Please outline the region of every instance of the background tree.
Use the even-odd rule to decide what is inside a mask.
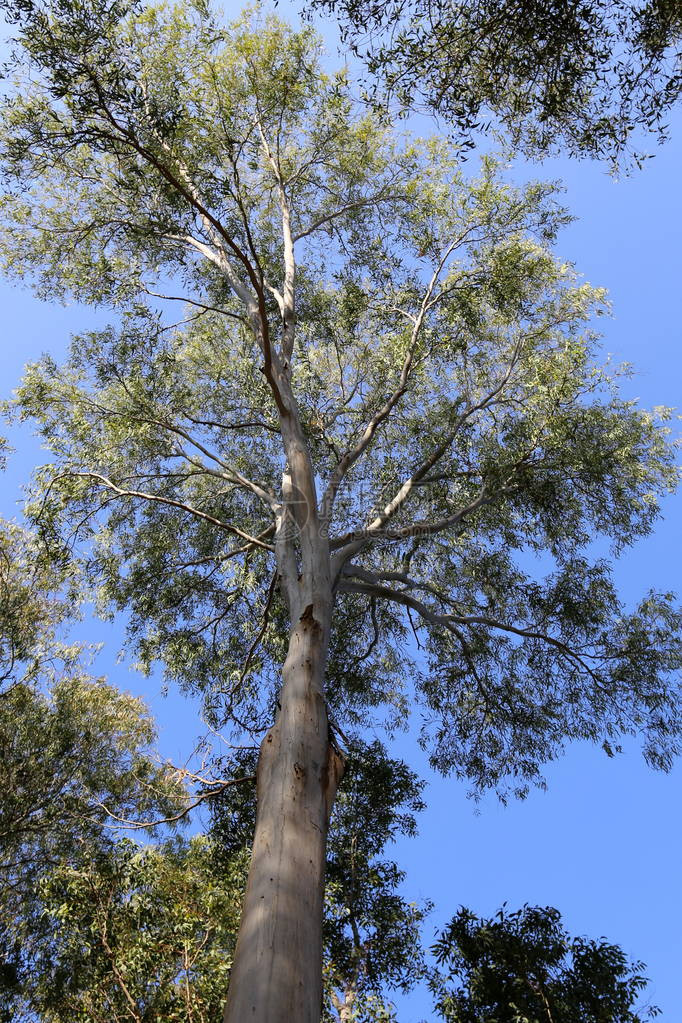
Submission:
[[[305,9],[333,14],[339,21],[343,40],[367,65],[369,91],[381,104],[396,102],[402,109],[425,109],[437,113],[469,147],[478,132],[496,124],[509,131],[514,148],[536,156],[548,151],[597,156],[614,161],[641,153],[642,133],[650,132],[660,140],[667,136],[667,117],[682,93],[682,20],[676,0],[558,0],[549,4],[540,0],[465,2],[446,0],[309,0]]]
[[[14,1019],[37,1019],[44,1023],[95,1023],[102,1021],[149,1023],[209,1023],[220,1016],[239,919],[245,863],[233,860],[228,870],[215,871],[212,844],[200,835],[186,841],[178,839],[144,848],[129,840],[102,841],[88,853],[45,872],[38,889],[41,907],[29,953],[16,971]]]
[[[273,18],[222,28],[199,6],[133,8],[62,0],[48,9],[30,2],[7,6],[20,35],[16,72],[26,89],[7,100],[1,148],[7,182],[3,237],[7,270],[31,278],[40,294],[108,304],[117,312],[113,327],[77,338],[64,368],[47,359],[29,371],[19,398],[23,413],[36,419],[55,460],[40,473],[34,512],[61,555],[73,544],[103,605],[126,610],[143,661],[163,660],[170,678],[204,693],[209,718],[259,742],[258,808],[248,884],[225,1019],[317,1023],[322,1002],[323,882],[327,826],[343,762],[340,733],[404,721],[411,705],[422,709],[424,743],[436,768],[469,778],[472,787],[524,792],[569,739],[589,738],[613,753],[622,734],[640,734],[648,761],[665,768],[679,749],[680,616],[669,595],[650,593],[633,612],[619,603],[607,560],[593,558],[595,535],[608,539],[616,552],[652,530],[659,496],[675,486],[674,451],[659,418],[618,397],[616,372],[596,365],[596,340],[588,324],[604,299],[552,256],[550,245],[565,217],[545,184],[512,189],[487,159],[477,180],[466,183],[447,144],[395,139],[378,118],[354,106],[344,75],[328,77],[319,68],[319,44],[311,32],[294,33]],[[167,312],[180,298],[188,307],[180,322]]]
[[[349,749],[349,765],[341,785],[331,820],[327,851],[325,925],[325,970],[329,1007],[334,1010],[333,1020],[367,1022],[394,1018],[386,999],[386,992],[411,990],[427,973],[421,942],[421,925],[431,906],[408,902],[400,892],[405,876],[393,860],[385,858],[386,847],[399,835],[413,835],[416,831],[415,814],[424,807],[421,796],[423,784],[404,763],[388,756],[376,739],[371,745],[357,744]]]
[[[438,938],[434,951],[443,972],[433,977],[432,988],[437,998],[436,1009],[448,1023],[517,1023],[530,1020],[547,1023],[640,1023],[659,1014],[655,1007],[636,1008],[647,981],[641,973],[643,963],[629,961],[621,948],[602,939],[597,941],[569,935],[561,923],[561,916],[556,909],[526,906],[515,912],[500,910],[492,919],[481,919],[462,908]]]
[[[46,673],[53,672],[57,661],[66,666],[73,662],[75,651],[57,643],[57,631],[67,615],[69,606],[76,597],[75,588],[69,589],[68,576],[46,557],[44,549],[26,529],[13,522],[0,521],[0,694],[4,699],[16,684],[33,686]]]
[[[14,524],[1,523],[0,647],[4,688],[0,693],[0,880],[4,891],[0,918],[11,921],[31,894],[42,871],[69,856],[116,815],[124,818],[131,812],[146,818],[180,814],[189,801],[184,784],[154,754],[155,727],[141,701],[87,674],[87,651],[79,644],[68,644],[60,635],[76,586],[63,587],[63,573],[46,562],[34,537]]]
[[[45,559],[44,550],[27,531],[12,523],[0,523],[0,649],[2,684],[0,697],[0,974],[5,1018],[16,1019],[23,999],[21,979],[39,950],[45,904],[38,891],[49,872],[85,858],[103,843],[103,831],[115,819],[134,814],[140,820],[168,816],[181,817],[189,802],[189,794],[179,777],[154,755],[155,728],[142,702],[87,674],[87,651],[80,645],[66,643],[63,633],[70,607],[73,615],[78,588],[75,579]]]

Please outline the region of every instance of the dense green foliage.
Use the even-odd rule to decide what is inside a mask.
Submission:
[[[647,981],[640,972],[644,964],[629,962],[621,948],[602,939],[598,941],[571,937],[562,925],[560,914],[553,908],[526,907],[514,913],[501,909],[493,919],[480,919],[466,909],[460,910],[440,936],[434,950],[442,971],[431,982],[437,1000],[437,1009],[447,1023],[641,1023],[659,1013],[654,1007],[638,1009],[637,1004]]]
[[[0,836],[3,842],[0,874],[5,892],[16,891],[18,899],[29,897],[35,881],[34,871],[58,863],[113,816],[138,820],[153,819],[180,808],[186,803],[185,791],[149,753],[154,728],[140,701],[100,681],[77,675],[58,679],[46,695],[20,684],[0,701],[0,785],[3,795],[0,807]],[[17,908],[14,900],[3,899],[2,915]]]
[[[77,609],[78,581],[47,560],[36,538],[13,523],[0,524],[0,653],[3,674],[0,692],[0,1019],[5,1020],[94,1020],[101,1018],[117,985],[110,967],[99,1012],[95,1011],[96,992],[91,990],[92,1014],[80,1005],[92,977],[87,967],[91,957],[98,955],[96,919],[80,920],[74,900],[78,897],[96,914],[95,877],[103,881],[122,849],[114,843],[110,832],[122,818],[142,822],[183,814],[190,797],[180,777],[159,760],[154,751],[155,727],[142,702],[87,673],[88,650],[65,640],[65,630]],[[79,937],[67,931],[79,919]],[[231,891],[233,903],[240,892]]]
[[[56,642],[56,633],[74,600],[77,587],[69,586],[68,577],[46,558],[44,549],[26,530],[15,523],[2,521],[0,525],[0,693],[7,694],[18,683],[33,684],[43,672],[52,672],[58,664],[66,669],[78,654],[77,650]]]
[[[425,969],[420,940],[420,924],[429,907],[408,903],[399,891],[406,876],[392,860],[385,858],[386,846],[400,834],[409,835],[416,832],[415,813],[423,807],[421,796],[423,786],[404,763],[388,757],[376,740],[372,745],[351,749],[350,767],[343,781],[333,813],[328,844],[326,904],[326,952],[328,979],[338,993],[342,991],[361,1022],[377,1019],[377,1005],[384,990],[408,990],[418,982]]]
[[[470,145],[471,136],[497,122],[511,134],[515,149],[534,154],[559,151],[600,156],[613,160],[642,151],[642,130],[666,138],[668,114],[682,93],[682,18],[677,0],[477,0],[309,0],[305,8],[334,15],[340,22],[344,42],[363,58],[370,73],[369,87],[376,101],[396,101],[404,108],[424,107],[435,112]]]
[[[1,523],[2,565],[0,608],[0,649],[4,682],[0,695],[0,882],[3,894],[0,910],[0,926],[23,914],[30,919],[37,879],[46,868],[72,856],[82,844],[100,833],[102,825],[114,816],[125,818],[134,811],[137,820],[149,820],[181,812],[189,800],[185,788],[153,754],[154,726],[142,702],[87,674],[87,652],[81,646],[64,642],[59,633],[75,588],[65,585],[60,571],[47,565],[34,538],[13,524]]]
[[[211,843],[199,835],[186,842],[177,840],[154,847],[141,847],[128,840],[102,844],[70,862],[62,862],[43,877],[37,889],[42,911],[32,935],[31,955],[19,960],[14,990],[15,1018],[38,1019],[43,1023],[124,1023],[212,1023],[219,1018],[227,984],[244,880],[244,860],[231,863],[231,870],[216,871]]]

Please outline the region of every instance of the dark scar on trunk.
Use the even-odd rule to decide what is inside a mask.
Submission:
[[[322,627],[314,615],[314,607],[312,603],[308,604],[300,616],[299,621],[314,630],[320,632]]]

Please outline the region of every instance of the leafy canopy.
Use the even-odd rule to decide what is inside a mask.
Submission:
[[[355,106],[345,77],[322,71],[318,39],[255,11],[226,29],[197,5],[142,7],[62,0],[48,9],[32,2],[16,7],[20,45],[16,74],[27,86],[7,99],[0,149],[9,186],[3,201],[3,249],[7,271],[28,278],[43,296],[70,296],[113,309],[111,327],[77,337],[64,367],[46,358],[29,369],[18,397],[21,413],[37,422],[54,460],[39,472],[33,512],[61,551],[74,547],[104,609],[125,609],[142,663],[162,660],[170,678],[203,693],[209,720],[258,736],[273,720],[294,592],[301,581],[313,526],[328,537],[335,600],[326,692],[333,720],[351,733],[373,721],[395,725],[416,707],[434,766],[484,786],[523,793],[568,740],[586,738],[614,752],[622,734],[638,734],[649,762],[667,768],[680,743],[680,616],[669,595],[652,592],[632,611],[617,599],[608,559],[593,556],[595,536],[621,550],[653,529],[660,498],[678,482],[665,410],[650,414],[618,395],[619,371],[599,365],[592,323],[605,298],[553,255],[551,245],[566,217],[550,184],[511,187],[492,158],[468,181],[446,142],[397,136],[371,112]],[[301,495],[293,483],[291,454],[304,449],[316,493]]]
[[[114,848],[110,829],[129,816],[138,821],[182,817],[190,800],[180,777],[159,761],[154,752],[155,726],[142,702],[88,673],[87,650],[64,639],[69,616],[76,616],[77,578],[46,560],[44,549],[28,531],[11,522],[0,522],[0,655],[3,671],[0,692],[0,989],[0,1020],[32,1020],[47,998],[54,1007],[67,987],[73,988],[76,977],[86,980],[82,962],[74,965],[69,978],[60,967],[56,943],[47,951],[50,912],[57,918],[68,900],[66,893],[54,904],[56,875],[70,875],[69,896],[74,892],[73,877],[83,878],[96,856],[108,857]],[[50,1020],[98,1017],[48,1014],[39,1018]]]
[[[44,548],[30,532],[16,523],[2,520],[0,524],[0,697],[4,697],[18,684],[34,685],[47,675],[51,676],[72,666],[80,651],[59,640],[60,627],[69,613],[69,608],[76,606],[78,588],[74,578],[63,572],[46,557]]]
[[[3,891],[0,926],[13,919],[21,903],[30,903],[40,872],[70,855],[89,837],[96,836],[111,814],[124,818],[132,811],[147,819],[179,812],[188,802],[184,787],[154,755],[155,727],[141,700],[118,690],[88,673],[87,652],[81,645],[65,643],[63,627],[77,587],[73,577],[65,587],[63,570],[50,566],[34,536],[15,524],[4,522],[0,524],[1,561],[0,638],[3,684],[0,694],[0,881]]]
[[[377,102],[407,108],[424,108],[441,116],[467,147],[473,145],[472,136],[496,123],[508,130],[515,148],[534,156],[550,151],[595,156],[617,162],[624,157],[642,160],[642,134],[649,133],[661,140],[668,135],[667,117],[682,93],[682,21],[677,0],[481,0],[309,0],[305,9],[327,13],[339,19],[343,39],[364,62],[369,72],[369,92]]]

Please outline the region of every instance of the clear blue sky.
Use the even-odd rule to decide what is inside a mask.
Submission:
[[[634,745],[615,761],[588,747],[576,746],[548,770],[548,791],[504,808],[491,798],[475,807],[457,781],[432,779],[418,838],[400,844],[396,855],[408,873],[406,891],[414,898],[431,898],[437,905],[430,927],[445,921],[461,903],[479,913],[492,914],[505,899],[513,908],[525,902],[556,905],[570,930],[592,936],[605,935],[648,964],[652,999],[662,1007],[667,1023],[682,1019],[682,945],[681,822],[682,764],[666,777],[648,770]],[[647,404],[682,406],[682,300],[680,242],[682,231],[682,115],[672,123],[673,140],[633,176],[614,182],[599,165],[550,160],[535,175],[564,180],[567,205],[579,220],[563,232],[558,249],[590,282],[608,287],[615,315],[602,322],[605,351],[635,364],[639,374],[627,384],[627,394]],[[20,378],[22,365],[45,351],[59,357],[65,350],[69,333],[107,317],[75,306],[64,308],[37,303],[29,293],[0,284],[4,331],[0,360],[4,396]],[[669,501],[655,535],[626,554],[617,572],[623,593],[630,600],[651,586],[681,591],[682,496]],[[87,621],[81,634],[107,645],[98,665],[119,685],[145,694],[160,722],[163,753],[175,758],[188,750],[188,705],[174,693],[164,700],[159,679],[145,680],[114,662],[121,639],[121,628]],[[37,444],[23,431],[11,431],[17,449],[1,491],[0,514],[16,515],[20,484],[41,458]],[[430,1000],[422,994],[400,1001],[399,1023],[414,1023],[429,1016]],[[407,740],[400,740],[397,749],[413,761],[418,755]],[[529,176],[526,166],[510,169],[511,179]],[[228,14],[236,12],[238,4],[229,3]]]

